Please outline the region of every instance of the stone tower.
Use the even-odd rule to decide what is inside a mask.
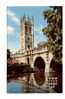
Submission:
[[[21,27],[20,40],[20,47],[23,52],[27,50],[28,49],[32,48],[33,36],[32,38],[33,32],[33,19],[29,17],[23,16],[23,18],[21,20]]]

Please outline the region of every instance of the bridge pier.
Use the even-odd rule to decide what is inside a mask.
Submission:
[[[45,68],[45,83],[47,84],[48,83],[48,79],[50,66],[49,62],[47,62]]]

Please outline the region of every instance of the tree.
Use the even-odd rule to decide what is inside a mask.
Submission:
[[[62,7],[60,6],[53,6],[55,7],[50,7],[50,9],[44,12],[43,11],[44,19],[48,20],[47,21],[47,27],[46,27],[43,29],[42,30],[44,34],[48,37],[48,43],[47,41],[48,50],[51,51],[54,57],[54,60],[59,63],[62,64]]]

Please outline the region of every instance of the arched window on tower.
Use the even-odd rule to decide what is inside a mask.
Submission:
[[[29,28],[29,32],[31,33],[31,25]]]
[[[28,30],[27,23],[25,23],[25,31],[27,34]]]
[[[30,45],[28,45],[28,50],[30,47]]]

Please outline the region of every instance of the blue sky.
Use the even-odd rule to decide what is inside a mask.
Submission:
[[[47,23],[45,19],[44,21],[43,12],[44,11],[46,10],[50,7],[42,6],[44,7],[40,6],[35,7],[33,6],[27,6],[29,7],[24,6],[20,7],[22,6],[17,6],[13,7],[7,7],[7,42],[8,48],[12,51],[13,51],[20,48],[19,38],[20,34],[20,21],[21,17],[25,16],[24,15],[32,17],[33,15],[34,17],[34,46],[37,46],[37,43],[41,42],[45,42],[47,39],[45,35],[43,35],[42,30],[43,27],[47,26]]]

